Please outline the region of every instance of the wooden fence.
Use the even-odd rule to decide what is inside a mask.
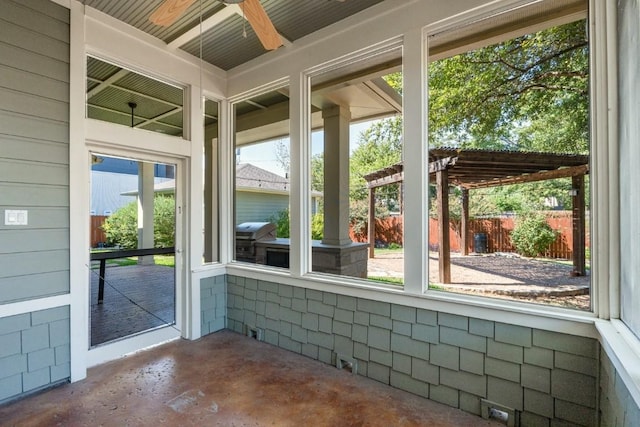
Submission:
[[[102,243],[106,242],[106,236],[103,230],[102,231],[102,226],[107,216],[95,215],[90,216],[90,230],[91,248],[96,248]]]
[[[474,236],[479,233],[486,233],[487,252],[515,252],[509,236],[514,227],[514,221],[512,217],[500,217],[502,218],[476,219],[469,221],[468,251],[474,252]],[[572,217],[570,211],[553,211],[546,213],[547,221],[554,230],[558,231],[558,237],[544,255],[550,258],[571,259],[573,239],[572,232]],[[391,243],[403,244],[403,219],[399,215],[382,219],[376,219],[376,234],[375,239],[377,243],[385,246]],[[107,216],[91,216],[91,248],[98,247],[100,243],[106,242],[106,237],[101,227]],[[450,227],[450,246],[452,252],[460,252],[460,243],[459,224],[451,220]],[[438,247],[437,232],[437,220],[430,218],[429,223],[429,250],[437,251]],[[366,223],[363,229],[365,233],[355,233],[352,228],[349,235],[354,242],[368,242]],[[590,246],[588,228],[587,228],[586,248]]]
[[[498,218],[476,219],[469,221],[468,252],[474,252],[474,238],[476,234],[482,233],[486,235],[486,248],[488,253],[501,252],[515,252],[515,248],[511,245],[510,234],[514,227],[514,217],[502,217]],[[552,228],[558,232],[558,237],[544,255],[551,258],[570,259],[572,255],[573,236],[572,231],[572,216],[570,211],[551,211],[546,213],[547,221]],[[402,244],[403,226],[401,217],[391,217],[383,219],[376,219],[376,242],[385,245],[392,243]],[[450,242],[451,252],[461,252],[460,223],[455,221],[450,221]],[[437,252],[438,246],[437,220],[430,218],[429,223],[429,249]],[[369,239],[366,234],[350,232],[352,240],[359,242],[365,242]],[[587,227],[586,248],[590,245],[588,227]]]

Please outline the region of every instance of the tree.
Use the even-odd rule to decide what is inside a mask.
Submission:
[[[360,141],[358,146],[352,153],[350,159],[350,200],[367,200],[368,194],[364,176],[374,171],[396,164],[402,160],[402,118],[397,116],[375,122],[367,129],[360,134]],[[394,208],[393,203],[397,202],[397,189],[388,195],[389,208]]]
[[[281,167],[287,174],[290,172],[290,152],[289,143],[282,139],[275,142],[274,152],[275,156],[277,162]]]
[[[355,233],[363,233],[368,219],[368,190],[364,176],[377,170],[396,164],[402,160],[402,118],[398,116],[375,122],[367,129],[361,133],[358,147],[352,153],[350,159],[350,220]],[[376,190],[376,216],[388,216],[390,212],[402,209],[399,205],[401,186],[397,184],[380,187]]]
[[[582,20],[518,37],[504,42],[433,62],[429,66],[429,136],[431,146],[457,146],[469,148],[521,150],[572,153],[588,153],[588,73],[589,55],[585,21]]]
[[[311,191],[324,192],[324,157],[323,153],[319,153],[312,156],[311,161]]]
[[[581,20],[530,34],[433,62],[429,66],[429,139],[431,147],[454,147],[480,149],[533,151],[578,154],[589,154],[589,117],[588,110],[589,56],[585,21]],[[544,208],[545,199],[555,197],[562,206],[570,206],[568,191],[572,186],[568,178],[535,183],[491,188],[473,191],[482,195],[482,204],[473,203],[479,197],[472,197],[471,214],[493,214],[506,211],[520,211]]]

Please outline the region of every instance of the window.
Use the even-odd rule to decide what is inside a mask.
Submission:
[[[184,92],[182,88],[169,84],[103,61],[93,57],[87,57],[87,118],[99,120],[179,137],[184,136],[183,125],[183,116]]]
[[[233,106],[235,133],[235,182],[234,187],[235,261],[267,265],[274,267],[289,268],[289,160],[290,156],[289,129],[289,101],[287,88],[279,88],[235,102]]]
[[[640,312],[636,309],[640,303],[640,270],[638,248],[638,237],[640,230],[638,219],[638,210],[640,199],[636,186],[640,176],[637,163],[640,158],[638,114],[640,110],[636,96],[640,91],[637,42],[640,31],[639,9],[637,1],[621,0],[618,4],[618,91],[620,157],[620,223],[621,271],[620,282],[621,320],[640,338]]]
[[[310,81],[311,90],[310,121],[313,130],[311,153],[311,203],[312,271],[374,280],[392,286],[402,286],[404,273],[403,249],[402,130],[402,52],[399,42],[372,49],[367,55],[327,67],[311,74]]]
[[[444,29],[428,36],[429,136],[429,289],[487,296],[589,310],[591,306],[589,219],[590,196],[589,187],[590,140],[589,129],[589,49],[585,9],[577,15],[547,0],[475,21],[467,26]],[[551,14],[557,18],[550,24],[545,17]]]
[[[203,146],[204,152],[204,177],[203,218],[204,250],[203,259],[205,263],[211,263],[219,260],[219,232],[218,219],[219,215],[218,202],[218,198],[219,194],[218,187],[219,178],[218,174],[219,140],[219,103],[209,99],[204,99],[204,142]]]

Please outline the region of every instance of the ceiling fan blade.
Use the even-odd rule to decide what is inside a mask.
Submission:
[[[149,19],[153,24],[163,26],[168,26],[175,22],[195,0],[165,0],[152,14]]]
[[[240,5],[244,13],[245,17],[255,32],[265,49],[270,50],[276,49],[282,45],[282,40],[259,0],[244,0]]]

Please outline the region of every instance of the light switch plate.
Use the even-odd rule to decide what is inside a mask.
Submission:
[[[5,210],[5,225],[9,226],[16,225],[28,225],[28,210]]]

